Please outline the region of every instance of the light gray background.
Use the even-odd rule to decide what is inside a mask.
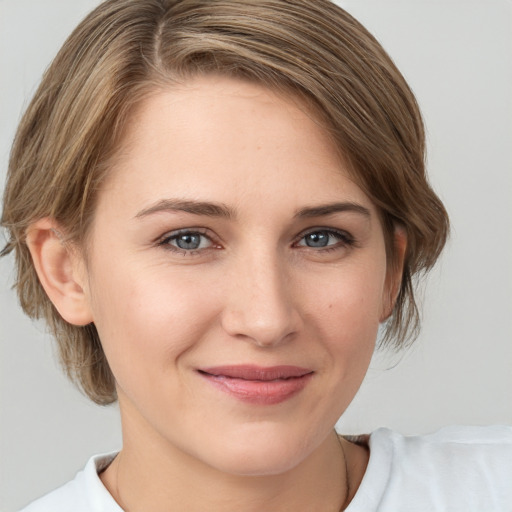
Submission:
[[[382,42],[410,82],[422,107],[428,128],[429,166],[432,182],[449,209],[454,231],[445,255],[429,281],[423,308],[425,317],[422,334],[414,347],[404,354],[376,356],[362,389],[338,426],[343,432],[366,432],[383,425],[408,433],[426,432],[448,424],[512,423],[512,2],[505,0],[346,0],[339,3],[361,20]],[[91,404],[68,384],[54,364],[52,343],[43,325],[30,323],[22,314],[12,291],[12,256],[0,262],[0,392],[0,511],[12,511],[71,478],[91,454],[120,448],[120,440],[117,407],[100,408]],[[72,28],[98,2],[94,0],[0,0],[0,171],[3,181],[10,143],[18,120],[42,73]]]

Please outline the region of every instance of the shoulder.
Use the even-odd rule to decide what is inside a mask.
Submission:
[[[371,434],[369,439],[370,457],[366,472],[356,496],[346,512],[356,512],[360,510],[385,512],[445,510],[465,512],[487,510],[497,512],[510,509],[512,499],[512,426],[494,426],[490,427],[447,427],[433,434],[418,436],[404,436],[387,429],[380,429]]]
[[[512,447],[512,426],[492,426],[486,427],[450,426],[431,434],[416,436],[404,436],[385,428],[379,429],[370,435],[369,441],[370,447],[400,458],[404,457],[413,464],[420,458],[438,455],[441,460],[448,459],[454,463],[461,463],[462,459],[452,459],[452,455],[458,454],[459,458],[469,454],[472,460],[477,453],[491,456],[493,463],[501,459],[506,460],[505,454],[510,455],[509,451]]]
[[[78,472],[74,479],[55,490],[31,503],[19,512],[123,512],[99,479],[98,473],[108,466],[116,454],[111,453],[91,457],[82,471]]]

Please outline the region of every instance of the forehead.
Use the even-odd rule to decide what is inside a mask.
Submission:
[[[156,91],[142,102],[131,116],[109,179],[104,185],[103,196],[121,188],[138,203],[155,199],[157,195],[209,200],[213,196],[221,202],[241,201],[249,196],[264,201],[271,195],[294,196],[303,201],[305,195],[319,202],[335,201],[340,193],[360,201],[370,202],[349,177],[348,166],[315,112],[296,96],[277,93],[260,85],[224,77],[209,76],[197,78],[182,85]]]

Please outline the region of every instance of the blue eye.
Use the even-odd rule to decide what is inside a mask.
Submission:
[[[314,248],[328,248],[340,245],[342,246],[353,245],[353,240],[348,235],[341,232],[330,230],[316,230],[318,231],[313,231],[306,234],[298,241],[298,246]]]
[[[326,232],[316,232],[307,234],[304,238],[306,245],[310,247],[324,247],[329,246],[330,234]]]
[[[201,233],[192,231],[180,231],[182,232],[173,233],[163,239],[159,245],[166,246],[171,249],[175,249],[187,252],[197,250],[206,249],[212,246],[212,241],[205,235]]]

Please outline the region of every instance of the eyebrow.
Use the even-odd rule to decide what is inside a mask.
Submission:
[[[182,212],[211,217],[216,217],[231,218],[235,217],[234,211],[226,205],[219,203],[205,202],[192,200],[170,199],[163,199],[151,206],[140,211],[136,214],[135,218],[142,218],[160,212]]]
[[[338,202],[302,208],[296,212],[295,217],[298,218],[309,218],[329,215],[334,213],[347,212],[353,212],[369,218],[371,217],[371,213],[369,209],[357,203],[349,202]]]
[[[164,199],[159,201],[151,206],[140,211],[135,216],[135,218],[143,218],[156,213],[163,212],[182,212],[211,217],[218,217],[231,219],[236,217],[235,211],[227,205],[220,203],[190,200],[174,199]],[[369,218],[371,214],[370,210],[360,204],[351,202],[338,202],[302,208],[295,213],[295,218],[309,218],[329,215],[334,213],[347,212],[352,212],[357,213]]]

